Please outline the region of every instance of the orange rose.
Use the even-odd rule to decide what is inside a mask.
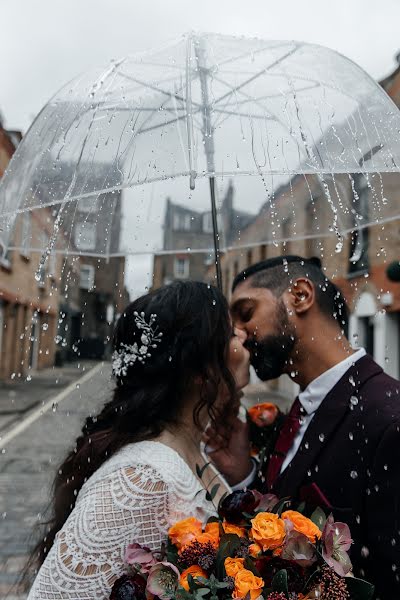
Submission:
[[[191,575],[195,581],[199,577],[207,578],[207,573],[200,567],[196,565],[193,565],[182,572],[179,582],[182,587],[187,591],[189,591],[188,575]]]
[[[275,404],[266,402],[267,403],[263,403],[257,404],[252,407],[248,409],[248,414],[252,422],[256,425],[260,427],[268,426],[274,423],[279,411],[277,406]]]
[[[262,578],[256,576],[250,571],[246,569],[241,569],[237,574],[234,581],[235,585],[234,591],[232,595],[233,598],[245,598],[249,593],[250,597],[250,600],[255,600],[262,594],[262,590],[264,586],[264,582]]]
[[[254,558],[256,558],[260,555],[262,551],[262,547],[257,543],[254,542],[248,547],[249,555]]]
[[[171,541],[174,544],[179,548],[184,545],[197,538],[202,532],[202,525],[200,521],[193,517],[191,517],[180,521],[175,524],[169,529],[168,534]]]
[[[235,534],[239,536],[240,537],[246,538],[247,536],[246,529],[233,524],[227,523],[223,523],[223,528],[225,533],[230,534]]]
[[[220,535],[220,527],[219,522],[214,521],[209,523],[205,526],[205,533],[207,533],[215,537],[219,537]]]
[[[309,519],[300,513],[292,510],[289,510],[282,513],[282,519],[288,519],[293,525],[296,531],[303,534],[313,543],[318,539],[320,539],[322,534],[321,530]]]
[[[251,520],[252,525],[251,534],[252,539],[262,547],[264,551],[277,548],[283,543],[285,536],[285,527],[284,522],[277,514],[266,512],[262,512],[257,514],[255,518]]]
[[[244,558],[231,558],[229,557],[225,559],[224,564],[226,573],[228,577],[232,577],[235,578],[238,572],[244,569]]]

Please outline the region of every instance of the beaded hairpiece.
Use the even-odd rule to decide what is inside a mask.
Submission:
[[[145,320],[145,312],[138,313],[136,310],[134,313],[136,327],[142,331],[140,347],[136,342],[131,345],[122,343],[120,349],[115,351],[112,356],[112,370],[115,377],[126,376],[128,368],[137,361],[143,363],[147,358],[151,357],[150,348],[156,348],[163,335],[162,332],[158,332],[158,327],[153,327],[156,318],[156,314],[151,314],[148,324]]]

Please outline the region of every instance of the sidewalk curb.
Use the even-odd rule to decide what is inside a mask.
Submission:
[[[81,385],[91,378],[107,364],[103,361],[92,368],[80,378],[72,382],[59,393],[51,398],[44,404],[30,412],[27,417],[9,431],[2,437],[0,437],[0,443],[3,450],[7,444],[52,407],[54,403],[58,404],[76,388],[77,384]]]

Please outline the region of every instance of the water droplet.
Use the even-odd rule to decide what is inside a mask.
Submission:
[[[365,558],[367,558],[369,555],[369,549],[365,546],[364,545],[361,549],[361,556]]]
[[[354,437],[352,432],[349,432],[349,438],[351,441],[355,438]]]
[[[357,405],[359,401],[357,397],[353,396],[351,396],[350,401],[350,403],[354,406],[356,406]]]
[[[52,411],[55,412],[57,411],[58,407],[58,402],[57,404],[56,402],[52,404]]]
[[[75,387],[77,388],[75,389],[80,389],[80,385],[78,382]]]
[[[354,388],[355,386],[355,382],[353,376],[350,376],[349,378],[349,382]]]
[[[42,330],[45,331],[47,331],[49,326],[47,323],[44,323],[42,326]]]
[[[325,437],[326,436],[322,433],[320,434],[319,435],[319,439],[322,443],[324,441]]]
[[[350,473],[350,477],[353,479],[356,479],[358,476],[358,472],[354,470],[353,469]]]

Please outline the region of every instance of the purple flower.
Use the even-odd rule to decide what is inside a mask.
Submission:
[[[148,573],[150,570],[157,562],[149,548],[143,547],[136,543],[128,545],[126,550],[124,559],[125,563],[137,568],[139,570],[144,573]]]
[[[168,600],[174,597],[180,576],[179,570],[172,564],[168,562],[158,562],[150,569],[147,581],[146,589],[149,593],[154,595],[163,600]]]
[[[295,562],[303,567],[308,567],[315,563],[317,559],[314,546],[305,535],[292,529],[286,534],[286,536],[284,545],[280,557],[283,559]]]
[[[347,552],[350,548],[352,541],[349,528],[346,524],[339,522],[335,522],[331,514],[327,520],[322,535],[323,549],[322,554],[325,561],[339,576],[344,577],[348,574],[352,567],[351,561]]]
[[[273,508],[279,501],[278,497],[270,493],[266,494],[262,494],[256,490],[251,490],[257,502],[257,511],[271,512]]]

